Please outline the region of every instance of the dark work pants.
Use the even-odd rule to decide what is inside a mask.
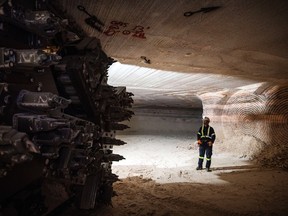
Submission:
[[[199,145],[199,156],[198,167],[201,167],[202,169],[203,165],[204,157],[206,151],[206,168],[210,168],[211,164],[212,148],[212,146],[209,146],[208,143],[203,143]]]

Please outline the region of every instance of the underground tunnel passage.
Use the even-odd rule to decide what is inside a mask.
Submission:
[[[287,199],[288,177],[288,147],[286,139],[288,130],[288,28],[288,4],[286,0],[250,0],[246,1],[212,0],[151,1],[119,0],[74,0],[0,0],[0,211],[0,215],[98,215],[102,216],[153,215],[157,216],[224,215],[288,215]],[[213,148],[211,172],[196,170],[199,154],[196,134],[205,115],[211,119],[210,125],[215,129],[216,138]]]
[[[251,214],[257,213],[283,215],[288,211],[285,205],[288,196],[279,188],[287,188],[287,172],[279,170],[287,168],[287,146],[282,144],[287,132],[287,86],[223,76],[219,77],[211,74],[201,77],[208,86],[211,82],[218,83],[224,90],[212,92],[195,93],[195,87],[204,81],[197,79],[197,74],[189,74],[167,71],[162,71],[128,65],[115,64],[110,68],[109,75],[111,84],[118,85],[117,74],[121,74],[123,84],[134,93],[134,105],[133,109],[135,116],[128,122],[124,122],[131,127],[120,134],[121,139],[127,142],[126,146],[115,147],[114,151],[124,156],[125,160],[113,164],[113,170],[124,182],[116,184],[122,194],[116,198],[120,214],[153,215],[193,215],[197,213],[204,213],[208,215]],[[202,123],[203,116],[211,118],[211,126],[215,128],[217,138],[213,146],[212,167],[213,174],[209,175],[203,171],[196,171],[198,156],[198,148],[196,134]],[[272,207],[265,205],[278,197],[279,203]],[[121,198],[125,193],[134,194],[136,198],[129,201],[128,197]],[[133,207],[122,209],[122,201]],[[213,196],[213,201],[207,201],[209,196]],[[204,204],[194,204],[198,201]]]

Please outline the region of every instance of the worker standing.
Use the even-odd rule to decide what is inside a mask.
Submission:
[[[216,136],[213,127],[209,126],[210,120],[208,117],[204,117],[202,126],[200,128],[197,134],[197,138],[199,147],[199,153],[198,168],[197,166],[196,170],[202,170],[203,168],[203,166],[204,156],[206,152],[206,170],[209,172],[211,172],[210,165],[211,167],[211,160],[213,144],[215,140]]]

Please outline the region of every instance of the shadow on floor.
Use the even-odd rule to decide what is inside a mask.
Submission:
[[[256,169],[260,167],[256,165],[242,165],[240,166],[231,166],[217,167],[211,168],[212,171],[227,170],[245,170]]]

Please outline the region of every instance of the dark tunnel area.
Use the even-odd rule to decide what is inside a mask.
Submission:
[[[189,101],[184,101],[178,98],[178,99],[170,95],[162,95],[161,91],[157,97],[155,92],[151,101],[145,102],[137,102],[136,98],[136,104],[132,107],[135,114],[129,122],[125,122],[130,128],[120,133],[127,134],[142,135],[146,135],[173,136],[180,136],[193,137],[195,140],[196,133],[202,123],[203,113],[203,109],[201,100],[196,96],[191,96]],[[149,91],[146,90],[147,97],[149,97]],[[137,91],[134,92],[137,98]]]

